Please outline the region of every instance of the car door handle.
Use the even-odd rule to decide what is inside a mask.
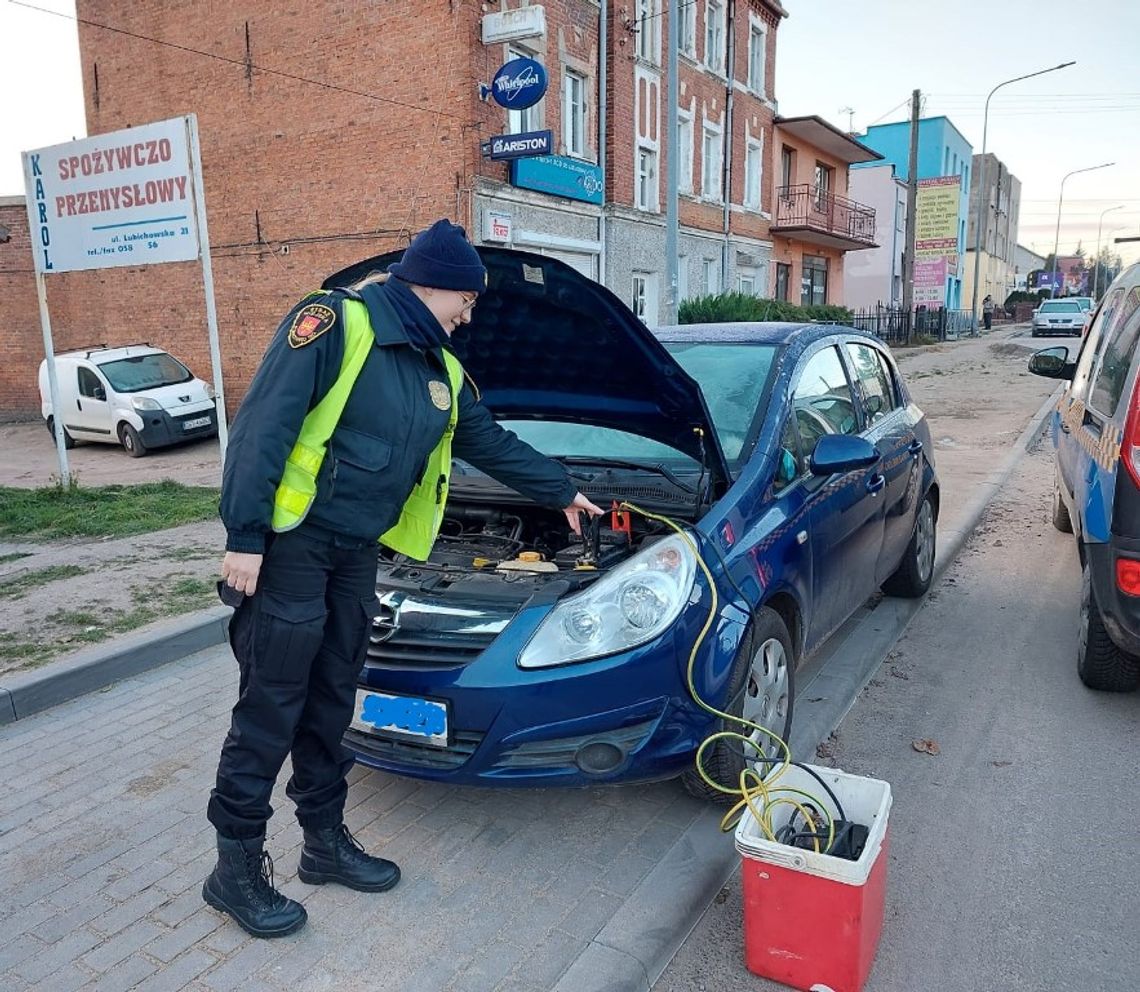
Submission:
[[[918,456],[923,449],[923,441],[916,439],[909,445],[908,450],[911,455]]]
[[[867,490],[872,496],[877,495],[884,488],[886,481],[885,477],[881,474],[876,474],[866,481],[866,486]]]
[[[78,411],[82,411],[81,399],[77,398],[76,403]]]

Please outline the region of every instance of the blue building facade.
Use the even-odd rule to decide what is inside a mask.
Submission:
[[[961,177],[958,230],[957,267],[949,272],[946,285],[945,304],[948,309],[960,309],[962,305],[962,284],[965,262],[967,220],[968,216],[972,146],[946,116],[919,119],[918,158],[917,179],[925,179],[956,175]],[[899,179],[909,180],[910,121],[871,126],[865,134],[857,136],[857,140],[883,155],[885,161],[894,165]],[[861,168],[860,164],[852,164],[851,169]]]

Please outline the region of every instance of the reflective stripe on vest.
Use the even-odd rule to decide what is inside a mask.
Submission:
[[[341,417],[351,391],[375,340],[365,305],[360,301],[345,299],[342,307],[345,329],[345,349],[340,372],[332,387],[305,418],[275,494],[272,528],[276,533],[291,530],[300,524],[310,510],[316,494],[316,480],[327,451],[327,445]],[[427,559],[442,520],[442,509],[448,487],[451,442],[458,416],[458,396],[463,380],[462,367],[453,355],[444,349],[443,355],[448,374],[452,402],[449,422],[441,440],[429,457],[427,470],[402,510],[399,522],[379,539],[387,546],[421,560]],[[426,505],[428,492],[431,496],[430,514]],[[436,492],[440,495],[437,513]]]

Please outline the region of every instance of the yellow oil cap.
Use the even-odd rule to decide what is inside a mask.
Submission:
[[[475,557],[472,561],[472,566],[475,568],[483,568],[493,563],[490,559],[483,557]]]
[[[524,562],[538,562],[542,561],[542,557],[540,553],[536,551],[523,551],[518,554],[518,560]]]

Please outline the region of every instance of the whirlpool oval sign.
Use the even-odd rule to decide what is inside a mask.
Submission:
[[[548,83],[547,73],[542,64],[533,59],[521,57],[513,59],[502,66],[493,78],[491,86],[491,96],[500,106],[512,110],[521,110],[529,108],[539,102],[545,94]]]

